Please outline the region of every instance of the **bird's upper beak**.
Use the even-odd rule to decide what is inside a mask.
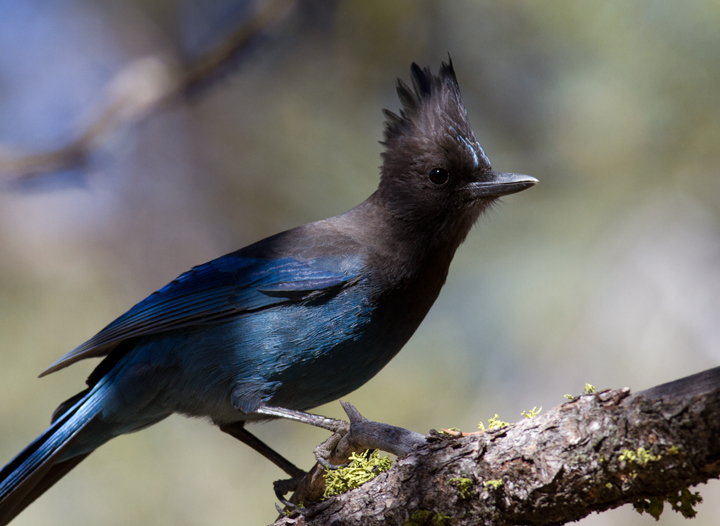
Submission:
[[[498,197],[522,191],[538,183],[538,179],[528,175],[509,173],[490,172],[491,179],[486,181],[471,183],[468,187],[474,198],[491,197]]]

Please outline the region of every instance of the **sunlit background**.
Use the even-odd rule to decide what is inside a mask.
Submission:
[[[36,178],[0,182],[0,465],[10,459],[46,427],[55,405],[81,389],[95,363],[83,362],[39,381],[36,374],[140,300],[188,268],[285,229],[346,211],[366,198],[377,187],[383,107],[396,111],[395,77],[408,78],[411,61],[437,69],[450,52],[477,137],[497,170],[532,174],[542,181],[536,188],[510,197],[481,221],[457,254],[441,297],[408,345],[375,379],[348,397],[367,417],[420,431],[453,426],[470,431],[495,414],[512,422],[534,406],[554,407],[589,382],[600,388],[643,389],[720,364],[720,4],[713,1],[496,2],[425,0],[308,1],[252,41],[224,76],[187,101],[165,107],[136,126],[117,133],[79,167]],[[0,5],[0,146],[3,154],[39,153],[61,147],[87,127],[117,72],[139,58],[156,57],[182,64],[213,49],[247,19],[254,5],[229,0],[81,1],[4,0]],[[276,518],[272,484],[283,472],[207,423],[174,416],[148,430],[116,439],[98,450],[17,518],[16,525],[263,525]],[[327,434],[298,424],[276,422],[253,428],[258,435],[302,467],[312,466],[312,450]],[[667,509],[658,523],[626,507],[580,521],[583,526],[676,525],[685,521]],[[704,499],[694,526],[716,525],[720,511],[720,483],[699,486]],[[336,402],[316,410],[334,417],[342,415]]]

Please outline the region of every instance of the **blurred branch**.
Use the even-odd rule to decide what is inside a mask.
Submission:
[[[278,519],[274,526],[347,524],[360,525],[473,525],[506,526],[516,524],[542,526],[563,524],[631,502],[639,510],[658,516],[667,505],[690,518],[700,498],[687,488],[720,475],[720,367],[632,395],[628,389],[607,391],[579,397],[552,410],[510,426],[478,434],[430,434],[426,442],[398,461],[395,467],[354,490],[313,504],[306,499],[300,513]]]
[[[11,149],[0,146],[0,176],[24,179],[68,169],[82,167],[93,153],[103,148],[112,140],[168,105],[177,102],[209,85],[226,72],[232,61],[257,36],[273,24],[283,19],[295,4],[297,0],[268,0],[230,36],[209,53],[185,67],[179,67],[168,57],[154,55],[137,59],[124,68],[111,80],[95,110],[90,112],[89,124],[83,127],[84,131],[66,145],[51,151],[37,154],[21,155],[5,153]]]

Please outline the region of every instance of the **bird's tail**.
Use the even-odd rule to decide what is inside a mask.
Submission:
[[[91,422],[101,409],[108,382],[106,377],[90,389],[72,398],[58,408],[51,426],[4,467],[0,472],[0,526],[4,526],[92,452],[93,446],[83,448],[77,439],[79,433]]]

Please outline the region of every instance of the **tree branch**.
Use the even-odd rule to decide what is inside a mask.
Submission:
[[[295,4],[295,0],[268,0],[244,23],[231,35],[213,50],[193,63],[180,68],[168,57],[157,55],[147,56],[134,61],[120,71],[107,86],[101,101],[90,114],[89,122],[79,134],[65,145],[52,151],[37,154],[19,155],[0,154],[0,177],[25,179],[62,170],[80,167],[87,162],[90,155],[104,147],[121,133],[137,125],[169,104],[174,103],[210,84],[226,71],[228,66],[251,41],[270,26],[284,18]],[[12,151],[6,146],[0,148],[0,152]]]
[[[298,513],[278,520],[276,526],[348,524],[366,525],[417,524],[555,525],[577,520],[594,511],[603,511],[631,502],[657,513],[663,500],[676,501],[683,490],[683,512],[692,515],[692,497],[686,488],[720,476],[720,371],[720,367],[634,394],[627,389],[606,391],[579,397],[544,414],[501,429],[460,437],[431,433],[424,444],[402,459],[391,469],[357,489],[310,506]]]

